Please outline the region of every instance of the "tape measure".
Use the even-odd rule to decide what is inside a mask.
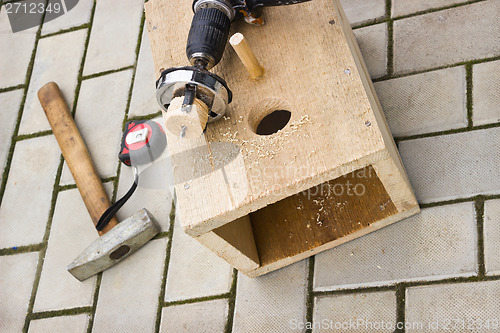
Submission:
[[[140,121],[130,121],[126,123],[120,147],[119,158],[125,165],[134,167],[134,182],[126,194],[107,209],[101,216],[95,228],[99,231],[103,230],[110,220],[132,195],[137,188],[139,176],[138,165],[145,164],[153,161],[162,154],[166,146],[166,136],[161,126],[156,122],[149,120],[144,120]]]
[[[130,121],[126,123],[123,135],[120,149],[119,158],[124,164],[128,166],[145,164],[153,161],[162,154],[166,146],[166,137],[163,129],[159,124],[154,121],[148,120],[142,120],[140,121]]]

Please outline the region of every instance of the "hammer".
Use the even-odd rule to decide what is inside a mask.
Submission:
[[[110,206],[110,202],[83,140],[59,88],[55,82],[49,82],[38,91],[38,96],[59,146],[72,174],[86,207],[95,226],[104,212]],[[159,232],[160,228],[149,212],[144,208],[119,224],[114,216],[99,233],[100,237],[96,240],[75,259],[66,269],[79,280],[82,281],[106,269],[122,260],[146,243]]]

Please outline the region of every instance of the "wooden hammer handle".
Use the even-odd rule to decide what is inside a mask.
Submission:
[[[52,81],[42,87],[38,92],[38,97],[62,152],[63,156],[67,163],[93,222],[95,226],[99,219],[106,209],[110,206],[110,202],[87,149],[68,107],[57,84]],[[104,234],[118,224],[115,216],[104,229],[99,234]]]

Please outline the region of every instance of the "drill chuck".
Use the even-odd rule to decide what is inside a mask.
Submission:
[[[218,8],[211,8],[199,8],[194,15],[188,37],[186,49],[186,53],[189,60],[192,65],[198,65],[206,69],[210,69],[220,62],[227,42],[229,33],[231,20],[223,11]]]

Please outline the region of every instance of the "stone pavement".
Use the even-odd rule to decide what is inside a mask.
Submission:
[[[500,0],[342,0],[343,5],[352,25],[422,209],[421,214],[259,278],[249,280],[181,231],[176,221],[170,193],[167,189],[141,188],[119,215],[119,220],[146,204],[162,225],[163,232],[138,253],[118,265],[81,283],[64,270],[66,265],[97,236],[91,224],[75,222],[90,220],[36,97],[37,90],[49,80],[58,82],[70,105],[108,192],[115,199],[125,193],[133,178],[130,169],[120,166],[116,158],[124,120],[133,119],[154,119],[160,115],[154,96],[155,75],[144,21],[143,0],[81,0],[68,14],[39,26],[13,34],[5,11],[14,3],[0,0],[0,203],[0,332],[292,332],[296,331],[341,332],[500,332],[500,199]]]

